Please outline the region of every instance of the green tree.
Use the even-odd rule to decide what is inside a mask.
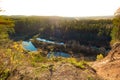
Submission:
[[[9,19],[2,16],[0,16],[0,44],[5,42],[9,40],[9,34],[13,32],[14,32],[13,25],[14,27],[13,21],[9,20]],[[0,11],[2,11],[1,8]]]
[[[116,16],[115,17],[113,20],[114,27],[113,28],[112,33],[111,31],[112,42],[120,41],[120,15]]]

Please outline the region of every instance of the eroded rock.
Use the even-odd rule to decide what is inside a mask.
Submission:
[[[106,57],[100,61],[98,61],[94,62],[92,66],[97,72],[97,74],[104,78],[106,80],[119,80],[120,78],[120,42],[115,43],[112,47],[112,49],[111,49]]]

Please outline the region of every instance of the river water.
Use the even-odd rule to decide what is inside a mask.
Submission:
[[[37,48],[33,45],[31,41],[23,41],[22,44],[23,48],[28,51],[37,51]],[[57,57],[66,57],[66,58],[71,56],[67,53],[61,52],[49,52],[47,56],[49,59],[51,56],[54,57],[52,56]],[[36,40],[43,42],[49,43],[50,44],[63,45],[65,44],[62,42],[57,42],[44,39],[40,38],[36,38]]]

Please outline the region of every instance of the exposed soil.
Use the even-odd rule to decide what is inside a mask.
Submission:
[[[92,66],[97,72],[98,75],[104,78],[104,80],[120,80],[120,42],[115,43],[112,47],[112,49],[108,54],[103,60],[94,62]]]

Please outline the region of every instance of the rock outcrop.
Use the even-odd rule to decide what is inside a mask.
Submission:
[[[104,78],[106,80],[120,80],[120,42],[116,42],[112,47],[112,48],[108,54],[103,60],[94,62],[93,66],[94,68],[97,72],[97,74]]]
[[[116,42],[112,47],[112,49],[108,54],[108,56],[104,59],[108,60],[107,59],[110,61],[120,60],[120,42]]]
[[[57,62],[57,63],[50,65],[48,63],[48,67],[42,66],[44,67],[30,67],[22,66],[18,68],[13,72],[11,74],[8,79],[9,80],[104,80],[100,78],[99,78],[95,71],[94,70],[94,69],[87,65],[86,65],[84,69],[78,68],[71,64],[67,63],[63,63]]]

